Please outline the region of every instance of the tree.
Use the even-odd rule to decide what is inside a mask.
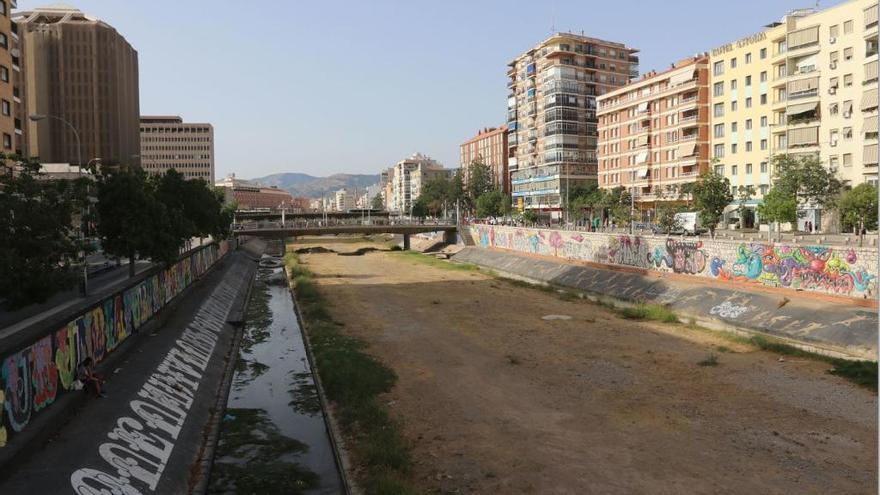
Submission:
[[[476,215],[481,218],[492,217],[497,217],[506,215],[510,209],[510,202],[507,196],[500,191],[496,189],[485,193],[477,198]]]
[[[740,229],[745,229],[745,219],[747,214],[750,213],[750,209],[746,207],[747,202],[750,201],[755,194],[754,186],[750,185],[740,185],[737,190],[737,196],[738,206],[737,211],[739,215],[739,225]]]
[[[526,209],[523,213],[523,219],[526,223],[531,224],[535,224],[538,220],[539,217],[536,211],[532,209]]]
[[[669,234],[673,232],[676,232],[682,228],[682,223],[679,217],[675,216],[680,212],[681,208],[670,205],[663,205],[657,208],[656,219],[657,224],[664,233]]]
[[[808,205],[833,207],[842,185],[832,172],[822,164],[818,156],[812,154],[799,156],[787,155],[774,155],[772,159],[774,170],[774,182],[773,187],[783,193],[795,198],[797,206]]]
[[[862,229],[871,230],[876,229],[878,224],[878,192],[875,186],[867,183],[863,183],[850,190],[845,192],[841,197],[838,204],[845,229],[851,229],[860,235],[860,244]]]
[[[632,206],[632,201],[630,193],[623,187],[619,186],[612,189],[602,197],[601,206],[608,210],[610,216],[618,226],[627,225],[633,221]]]
[[[372,199],[371,204],[371,208],[375,210],[384,210],[384,202],[381,193],[377,193]]]
[[[686,201],[686,208],[690,209],[694,191],[695,183],[688,182],[690,183],[684,183],[679,186],[676,191],[680,198],[684,198]]]
[[[416,218],[425,218],[428,214],[428,207],[426,198],[421,196],[413,202],[411,209],[411,215]]]
[[[467,181],[466,196],[469,209],[473,209],[476,205],[477,198],[494,189],[492,173],[489,167],[479,160],[474,160],[467,169],[468,174]]]
[[[577,222],[588,218],[592,219],[594,215],[594,208],[600,207],[604,196],[604,190],[600,189],[597,184],[591,183],[585,185],[573,187],[569,193],[569,201],[567,205],[569,219]]]
[[[82,213],[87,209],[90,180],[86,178],[71,180],[49,180],[39,172],[40,166],[36,161],[19,161],[18,157],[0,154],[0,244],[0,298],[5,299],[8,306],[14,308],[37,302],[43,302],[55,292],[73,287],[79,279],[80,270],[74,267],[81,250],[85,255],[86,247],[77,241],[77,219],[85,223]]]
[[[450,202],[451,178],[444,174],[440,174],[428,180],[421,190],[420,197],[425,198],[425,203],[430,213],[437,216],[446,209]]]
[[[797,203],[794,196],[774,187],[768,193],[764,195],[763,202],[757,206],[757,212],[762,221],[781,223],[789,222],[793,223],[797,221]]]
[[[728,179],[710,170],[702,175],[692,188],[694,203],[697,209],[701,223],[709,229],[711,236],[714,240],[716,226],[721,220],[725,207],[733,201],[733,196]]]

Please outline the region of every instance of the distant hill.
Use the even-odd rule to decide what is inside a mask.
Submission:
[[[352,191],[356,188],[362,190],[379,182],[380,175],[354,174],[336,174],[326,177],[318,177],[300,173],[278,173],[250,180],[268,186],[274,186],[286,190],[295,196],[318,198],[325,194],[344,188]]]

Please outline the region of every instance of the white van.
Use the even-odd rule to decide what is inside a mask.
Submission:
[[[674,233],[678,234],[682,233],[690,235],[695,235],[705,231],[702,226],[697,212],[683,212],[675,214],[675,217],[678,227]]]

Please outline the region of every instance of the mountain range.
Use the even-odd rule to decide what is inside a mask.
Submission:
[[[286,190],[296,197],[320,198],[323,194],[328,194],[343,188],[353,192],[355,188],[361,191],[379,182],[380,175],[356,174],[334,174],[327,177],[319,177],[301,173],[278,173],[250,180],[270,187],[274,186]]]

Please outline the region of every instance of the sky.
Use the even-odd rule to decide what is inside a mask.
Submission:
[[[247,179],[285,171],[324,176],[336,173],[376,173],[417,151],[430,155],[448,167],[458,167],[459,145],[482,128],[504,124],[506,116],[506,64],[556,31],[570,31],[626,44],[640,50],[640,72],[668,67],[670,63],[760,31],[765,24],[778,20],[790,9],[815,6],[812,0],[739,0],[716,10],[712,1],[584,0],[408,0],[273,0],[65,0],[69,4],[114,26],[139,53],[141,114],[179,114],[186,121],[212,123],[215,129],[216,178],[232,173]],[[54,1],[18,0],[19,11],[45,5]],[[842,1],[821,0],[820,9]]]

